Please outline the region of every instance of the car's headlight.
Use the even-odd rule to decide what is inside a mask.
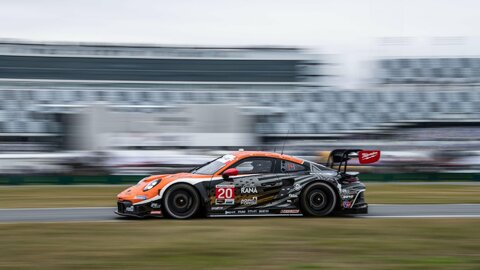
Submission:
[[[149,183],[144,187],[143,191],[147,191],[151,189],[157,185],[160,181],[160,179],[156,179],[158,180],[155,180]]]

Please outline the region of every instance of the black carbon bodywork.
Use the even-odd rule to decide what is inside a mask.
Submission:
[[[223,180],[212,180],[206,188],[208,195],[207,199],[205,203],[207,215],[212,217],[225,216],[249,216],[276,215],[299,216],[303,215],[299,200],[303,189],[307,186],[315,182],[322,182],[327,184],[335,190],[337,198],[337,204],[335,208],[335,212],[346,213],[366,213],[368,208],[363,195],[365,186],[357,180],[354,182],[350,177],[349,181],[343,181],[344,176],[335,172],[327,171],[323,173],[317,173],[305,172],[293,174],[280,173],[280,174],[255,175],[236,177],[227,181]],[[216,198],[217,187],[223,187],[226,186],[234,186],[234,203],[219,202]]]

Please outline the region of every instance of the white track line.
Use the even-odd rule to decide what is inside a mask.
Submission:
[[[380,216],[357,216],[355,217],[362,218],[410,218],[480,218],[480,214],[476,215],[459,215],[453,214],[449,215],[448,214],[444,215],[400,215],[396,216],[392,215],[393,216],[384,216],[386,215]]]

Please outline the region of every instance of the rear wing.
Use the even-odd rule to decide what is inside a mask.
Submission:
[[[351,149],[336,149],[330,152],[326,165],[328,167],[334,169],[335,166],[338,166],[337,171],[341,172],[343,166],[343,173],[345,173],[347,169],[347,163],[351,158],[358,157],[360,164],[368,164],[376,162],[380,159],[380,150],[373,150]]]

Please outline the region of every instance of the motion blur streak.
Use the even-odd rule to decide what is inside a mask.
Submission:
[[[0,223],[7,222],[59,222],[82,221],[126,221],[126,219],[121,219],[113,213],[114,208],[108,207],[78,207],[74,208],[40,208],[36,209],[32,208],[28,209],[0,209]],[[433,205],[423,204],[401,205],[392,204],[388,205],[370,205],[369,215],[358,215],[358,218],[414,218],[418,219],[429,218],[480,218],[480,204],[439,204]]]
[[[323,162],[328,150],[344,147],[355,148],[367,147],[382,150],[381,164],[375,168],[360,166],[359,170],[378,172],[479,172],[480,104],[480,59],[474,56],[456,57],[433,56],[386,57],[370,59],[372,65],[366,66],[374,76],[367,88],[346,90],[334,83],[335,67],[340,60],[331,55],[320,54],[306,48],[277,46],[225,47],[199,47],[120,44],[9,41],[0,41],[0,161],[0,174],[145,174],[195,166],[226,150],[238,148],[275,150],[286,141],[287,152]]]

